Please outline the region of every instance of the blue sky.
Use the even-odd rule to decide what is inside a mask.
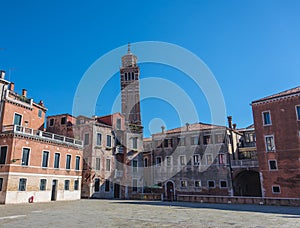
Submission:
[[[28,95],[38,101],[42,98],[49,110],[48,115],[72,112],[73,97],[80,79],[93,62],[109,51],[130,42],[149,41],[161,41],[173,43],[191,51],[204,61],[213,73],[219,83],[225,99],[227,112],[240,127],[244,127],[252,123],[251,101],[280,91],[299,86],[300,36],[300,1],[198,1],[166,1],[62,1],[16,0],[5,1],[1,0],[0,41],[0,68],[7,71],[6,79],[15,82],[18,92],[23,88],[28,88]],[[202,122],[210,122],[209,108],[203,94],[178,70],[156,64],[141,64],[141,78],[157,75],[176,83],[188,93],[194,102]],[[149,135],[149,122],[155,118],[163,119],[168,128],[179,126],[178,115],[172,106],[158,99],[142,101],[142,118],[145,129],[145,135]],[[119,90],[119,75],[114,75],[101,93],[95,111],[98,116],[110,113],[112,103]]]

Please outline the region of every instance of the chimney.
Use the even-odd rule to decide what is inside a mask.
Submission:
[[[237,124],[235,122],[233,125],[233,129],[236,130]]]
[[[13,82],[11,82],[10,85],[10,91],[14,91],[14,86],[15,86]]]
[[[43,100],[40,100],[39,105],[44,106],[44,104]]]
[[[228,125],[231,130],[232,128],[232,116],[228,116],[227,119],[228,117]]]
[[[22,91],[22,96],[27,97],[27,91],[28,90],[24,89]]]
[[[0,70],[0,75],[1,79],[4,79],[5,77],[5,71],[4,70]]]
[[[186,123],[186,131],[189,131],[189,123]]]
[[[163,133],[164,133],[165,127],[166,126],[161,126],[162,132]]]

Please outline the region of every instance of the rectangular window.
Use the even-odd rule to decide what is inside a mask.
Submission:
[[[179,165],[184,166],[186,164],[185,159],[185,155],[180,155],[179,158]]]
[[[172,165],[172,157],[171,156],[167,156],[166,159],[166,165],[167,167],[171,167]]]
[[[69,190],[70,184],[70,180],[65,180],[64,190]]]
[[[132,147],[133,149],[137,149],[138,139],[139,138],[135,137],[133,138],[132,139]]]
[[[119,118],[117,118],[116,122],[116,126],[117,130],[121,130],[121,119]]]
[[[80,156],[76,156],[75,170],[78,171],[80,170]]]
[[[181,186],[181,187],[186,188],[187,186],[187,181],[186,180],[182,180],[181,182],[180,180]]]
[[[3,178],[0,178],[0,191],[2,191],[3,182]]]
[[[89,143],[89,133],[85,133],[84,136],[84,145],[88,145]]]
[[[49,126],[53,126],[54,124],[54,119],[52,117],[49,121]]]
[[[161,166],[162,158],[160,157],[156,157],[156,166]]]
[[[67,155],[66,158],[66,169],[70,169],[71,163],[71,155]]]
[[[144,167],[148,167],[148,158],[144,158]]]
[[[215,143],[220,144],[220,143],[224,143],[225,140],[223,139],[225,139],[224,134],[216,134],[215,137]]]
[[[99,192],[100,190],[100,179],[99,178],[95,178],[94,183],[94,192]]]
[[[29,157],[30,149],[28,148],[23,148],[22,159],[22,165],[24,166],[28,166],[29,162]]]
[[[40,179],[40,191],[45,191],[46,190],[46,186],[47,180],[45,179]]]
[[[263,124],[266,125],[271,125],[271,116],[269,111],[265,111],[267,112],[263,112]]]
[[[22,115],[15,113],[14,116],[14,125],[16,125],[21,126],[22,124]]]
[[[110,171],[110,159],[106,159],[106,171]]]
[[[79,190],[79,180],[75,180],[74,183],[74,190]]]
[[[266,151],[268,152],[271,151],[275,151],[275,149],[274,136],[265,136]]]
[[[54,168],[59,168],[60,160],[60,154],[59,153],[55,153],[54,158]]]
[[[214,188],[215,186],[215,182],[211,180],[208,180],[208,187],[210,188]]]
[[[280,191],[280,186],[276,185],[277,186],[272,186],[272,191],[274,194],[278,194],[282,191]]]
[[[138,161],[136,160],[132,160],[132,165],[133,173],[137,173],[138,169]]]
[[[219,157],[218,161],[219,159],[219,164],[223,165],[226,164],[226,155],[224,154],[219,154],[218,157]]]
[[[110,190],[110,182],[107,178],[105,181],[105,192],[109,192]]]
[[[107,138],[106,142],[107,140],[106,145],[107,147],[111,147],[111,136],[109,135],[107,135]]]
[[[199,137],[198,136],[195,136],[191,137],[191,145],[199,145]]]
[[[221,180],[220,183],[220,187],[223,188],[227,188],[227,181]]]
[[[277,170],[277,161],[275,160],[269,160],[269,169],[272,170]]]
[[[100,158],[96,158],[96,170],[100,170]]]
[[[194,187],[199,188],[201,187],[201,181],[196,181],[198,180],[194,181]]]
[[[207,165],[211,165],[213,162],[213,158],[211,154],[207,154],[209,155],[206,155],[206,163]]]
[[[38,112],[38,117],[41,118],[42,118],[42,110],[39,109]]]
[[[66,123],[66,117],[62,117],[61,120],[61,125],[67,124]]]
[[[193,165],[195,166],[199,166],[200,164],[200,155],[193,155]]]
[[[43,168],[47,168],[48,167],[49,153],[48,151],[43,151],[42,166]]]
[[[204,145],[211,144],[211,136],[209,135],[204,135],[203,138],[203,143]]]
[[[102,134],[101,133],[97,133],[97,144],[99,147],[102,143]]]
[[[137,187],[137,180],[135,179],[133,179],[133,186],[132,190],[133,192],[137,192],[138,188]]]
[[[20,178],[19,182],[19,186],[18,190],[21,191],[26,191],[26,185],[27,179],[23,178]]]
[[[298,120],[300,120],[300,106],[296,106],[297,121]]]
[[[0,150],[0,164],[5,164],[6,162],[7,150],[7,146],[2,146]]]
[[[185,138],[184,137],[180,137],[179,139],[178,137],[178,144],[181,146],[185,146],[186,142],[185,144]]]

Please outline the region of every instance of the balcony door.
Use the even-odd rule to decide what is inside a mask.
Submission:
[[[22,124],[22,115],[15,113],[14,116],[14,125],[16,125],[21,126]]]

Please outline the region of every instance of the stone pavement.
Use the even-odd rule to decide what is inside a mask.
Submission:
[[[78,201],[73,201],[42,203],[11,205],[0,205],[0,227],[100,227],[201,227],[255,227],[259,228],[266,227],[300,227],[300,208],[251,205],[235,205],[209,204],[174,202],[135,201],[123,200],[80,200]]]

